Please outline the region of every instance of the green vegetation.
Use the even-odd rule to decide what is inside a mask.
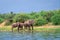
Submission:
[[[37,18],[36,21],[35,25],[38,26],[42,25],[47,24],[47,23],[46,19],[45,19],[41,17],[39,18]]]
[[[0,23],[1,23],[5,20],[3,18],[0,18]]]
[[[0,22],[1,24],[4,20],[8,20],[6,24],[7,25],[9,25],[13,23],[14,22],[19,21],[17,22],[22,22],[29,19],[34,19],[35,21],[35,26],[45,25],[46,24],[50,22],[51,23],[55,24],[56,25],[60,25],[60,10],[53,10],[51,11],[45,11],[37,12],[25,13],[15,13],[13,12],[0,14]]]
[[[18,14],[14,16],[13,19],[14,22],[19,21],[17,22],[22,22],[28,19],[29,19],[31,18],[27,15],[29,14]]]
[[[60,32],[60,28],[36,28],[35,26],[33,31],[44,31],[44,32]],[[4,26],[4,27],[0,28],[0,31],[13,31],[11,30],[11,26]],[[18,31],[17,28],[14,28],[14,31]],[[24,30],[20,30],[20,31],[26,31],[25,29]],[[27,31],[28,31],[28,30]]]
[[[1,27],[0,30],[1,31],[12,31],[11,28],[11,26],[3,26],[5,27]],[[14,31],[17,31],[17,28],[14,28]]]
[[[35,31],[47,31],[50,32],[48,31],[53,32],[60,32],[60,28],[34,28]]]
[[[60,13],[58,14],[57,14],[53,16],[52,16],[51,20],[53,24],[58,25],[60,25]]]

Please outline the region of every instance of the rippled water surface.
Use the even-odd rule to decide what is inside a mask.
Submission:
[[[0,32],[0,40],[60,40],[60,33],[59,32],[55,33],[57,32],[29,32],[23,31],[21,32]]]

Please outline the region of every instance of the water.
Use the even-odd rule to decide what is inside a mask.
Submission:
[[[34,32],[28,32],[30,31],[25,32],[27,31],[23,31],[21,32],[0,32],[0,40],[60,40],[60,33],[59,32],[55,33],[57,32],[36,32],[38,31]]]

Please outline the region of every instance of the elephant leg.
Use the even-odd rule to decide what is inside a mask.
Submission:
[[[18,33],[19,31],[19,26],[18,28]]]
[[[21,30],[23,30],[23,27],[21,27]]]
[[[12,28],[12,33],[13,31],[13,26]]]
[[[22,29],[23,31],[23,27],[22,25]]]
[[[31,26],[28,26],[29,30],[31,30],[30,27]]]
[[[32,27],[32,31],[33,29],[33,25],[31,25]]]
[[[27,29],[27,26],[24,26],[25,29]]]

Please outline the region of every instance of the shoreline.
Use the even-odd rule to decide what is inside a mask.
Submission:
[[[36,28],[33,30],[19,30],[22,31],[28,31],[26,32],[31,31],[36,32],[34,31],[41,32],[51,32],[60,31],[60,28]],[[4,32],[2,31],[7,32],[12,32],[12,30],[8,30],[6,29],[7,30],[3,29],[5,30],[0,30],[0,32]],[[13,30],[13,32],[18,32],[18,30]]]
[[[50,25],[45,25],[41,26],[34,26],[34,30],[30,30],[33,31],[40,31],[38,32],[43,31],[60,31],[60,26],[58,26],[60,25],[56,26],[52,25],[54,26]],[[0,27],[0,31],[12,31],[11,28],[11,24],[10,26],[6,26]],[[19,31],[29,31],[27,28],[26,30],[24,29]],[[17,28],[14,28],[14,31],[17,31]]]

